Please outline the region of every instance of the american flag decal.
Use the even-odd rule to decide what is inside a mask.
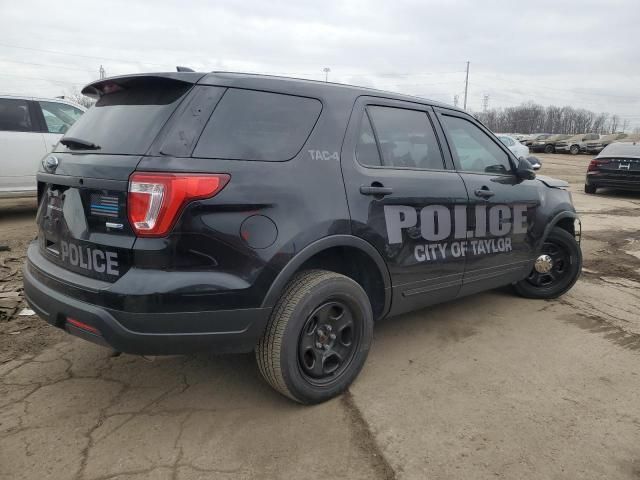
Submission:
[[[119,202],[117,197],[113,196],[98,194],[92,194],[91,197],[90,211],[91,215],[102,216],[104,217],[115,218],[119,217]]]

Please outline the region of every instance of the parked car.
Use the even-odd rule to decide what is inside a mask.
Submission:
[[[585,147],[586,152],[591,154],[595,154],[601,152],[605,147],[614,142],[624,139],[630,135],[623,133],[615,133],[617,134],[612,134],[600,136],[598,140],[591,141],[587,141]]]
[[[40,162],[44,155],[54,147],[62,136],[84,112],[84,108],[65,100],[10,96],[2,95],[0,99],[0,158],[2,158],[2,170],[0,174],[0,197],[23,197],[36,195],[36,174]]]
[[[550,154],[555,152],[555,144],[559,141],[564,140],[570,137],[570,135],[562,134],[555,134],[557,135],[552,135],[545,138],[534,141],[531,146],[531,150],[535,152],[542,152]]]
[[[636,190],[640,191],[640,145],[633,142],[617,142],[610,144],[603,149],[590,163],[587,171],[584,190],[589,194],[595,194],[598,188],[603,187],[609,187],[628,190]]]
[[[588,141],[598,140],[601,136],[599,134],[590,133],[586,134],[580,134],[569,137],[565,140],[561,140],[555,143],[555,153],[569,153],[573,155],[576,155],[582,152],[586,152],[586,145]]]
[[[522,143],[526,146],[530,148],[531,148],[534,142],[544,140],[550,137],[552,135],[550,134],[532,134],[522,141],[520,142]]]
[[[508,135],[502,134],[497,134],[498,139],[510,150],[511,150],[518,159],[522,158],[526,158],[529,154],[529,148],[523,145],[519,142],[513,137]]]
[[[261,374],[273,388],[297,402],[322,402],[344,391],[360,372],[372,343],[373,321],[508,284],[526,298],[556,298],[571,289],[581,271],[579,224],[565,181],[536,177],[527,160],[519,160],[485,127],[461,109],[413,97],[337,84],[251,74],[182,72],[134,75],[99,80],[82,91],[99,99],[67,133],[38,173],[39,190],[38,238],[29,246],[24,274],[24,295],[36,313],[48,322],[72,334],[119,351],[143,354],[187,353],[199,350],[222,353],[254,351]]]

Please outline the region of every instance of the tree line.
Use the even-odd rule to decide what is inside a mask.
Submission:
[[[537,133],[571,134],[590,133],[607,134],[626,131],[630,125],[629,120],[623,120],[617,115],[610,115],[606,113],[597,113],[584,109],[578,109],[568,106],[561,107],[553,106],[544,106],[531,102],[519,106],[495,109],[474,113],[476,117],[490,129],[495,132],[506,132],[526,134]]]

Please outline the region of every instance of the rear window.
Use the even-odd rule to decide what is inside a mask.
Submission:
[[[322,105],[317,99],[265,92],[239,89],[228,89],[220,101],[204,129],[193,153],[194,157],[246,160],[271,161],[284,161],[292,159],[302,148],[310,134],[320,114]]]
[[[187,83],[173,80],[158,78],[142,78],[125,84],[122,89],[102,96],[95,105],[86,112],[66,133],[65,137],[72,137],[93,143],[100,146],[99,153],[106,154],[128,154],[141,155],[147,151],[163,126],[191,86]],[[67,147],[59,143],[56,151],[67,151]]]

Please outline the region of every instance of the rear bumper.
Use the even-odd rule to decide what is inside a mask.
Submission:
[[[605,188],[614,188],[628,190],[640,191],[640,176],[630,175],[626,176],[626,178],[619,176],[613,176],[598,174],[588,174],[585,180],[585,184],[587,185]]]
[[[111,309],[81,301],[58,291],[45,284],[41,279],[44,274],[28,261],[24,268],[24,292],[27,302],[39,316],[53,326],[64,329],[69,333],[101,345],[108,346],[118,351],[135,354],[153,355],[190,353],[195,351],[204,350],[220,353],[239,353],[252,351],[263,332],[271,312],[271,308],[259,308],[190,312],[154,313],[133,313]],[[90,330],[79,328],[68,322],[69,317],[90,327]],[[159,326],[166,327],[164,333]],[[92,333],[91,328],[98,332]]]

